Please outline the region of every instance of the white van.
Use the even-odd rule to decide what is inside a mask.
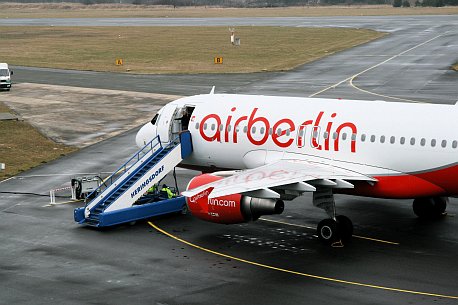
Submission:
[[[11,79],[11,75],[13,75],[13,71],[10,71],[7,63],[0,63],[0,89],[6,89],[8,92],[10,89],[12,84]]]

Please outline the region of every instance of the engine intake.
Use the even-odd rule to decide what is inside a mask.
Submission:
[[[241,207],[242,213],[245,219],[252,220],[257,220],[261,216],[266,215],[281,214],[284,209],[284,202],[281,200],[254,198],[247,196],[241,196]]]

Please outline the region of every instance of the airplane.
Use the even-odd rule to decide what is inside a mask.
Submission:
[[[194,177],[182,194],[186,199],[189,211],[195,216],[206,221],[228,224],[245,222],[258,219],[262,215],[283,213],[285,203],[307,192],[313,192],[313,205],[324,210],[329,217],[319,222],[317,232],[319,239],[327,244],[349,241],[353,233],[353,224],[349,218],[336,212],[334,194],[346,194],[378,198],[413,199],[413,211],[420,218],[436,218],[445,214],[448,197],[458,195],[458,134],[457,105],[451,105],[334,99],[225,94],[215,94],[214,89],[208,94],[181,98],[165,105],[136,135],[136,143],[140,148],[158,135],[162,143],[168,143],[185,130],[189,130],[192,139],[193,153],[178,166],[185,168],[202,171],[202,175]]]

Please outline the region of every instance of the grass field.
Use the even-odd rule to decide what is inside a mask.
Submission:
[[[76,148],[70,147],[55,143],[42,135],[31,126],[25,122],[21,121],[0,121],[0,163],[6,163],[6,169],[0,172],[0,181],[4,179],[39,165],[60,157],[76,150]],[[10,109],[0,102],[0,112],[10,112]]]
[[[221,73],[270,71],[287,70],[302,64],[345,49],[367,42],[385,35],[371,30],[355,29],[265,27],[238,27],[235,35],[241,38],[241,46],[236,47],[230,44],[230,34],[227,27],[2,27],[0,34],[2,61],[15,65],[118,72],[129,70],[136,73]],[[124,66],[115,66],[116,58],[123,58]],[[223,57],[223,64],[214,64],[214,57]]]
[[[443,7],[439,8],[427,7],[394,8],[388,5],[345,6],[313,7],[306,6],[298,7],[274,8],[249,8],[251,9],[237,8],[199,7],[188,7],[174,8],[170,6],[141,6],[125,4],[110,4],[88,5],[64,3],[48,4],[32,4],[0,3],[0,18],[99,18],[150,17],[154,18],[163,17],[174,17],[178,18],[187,17],[284,17],[289,16],[293,17],[308,16],[364,16],[387,15],[418,15],[433,14],[437,15],[452,14],[458,14],[458,7]]]

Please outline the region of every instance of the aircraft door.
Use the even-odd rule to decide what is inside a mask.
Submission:
[[[297,141],[297,147],[301,148],[305,146],[306,141],[306,137],[307,125],[300,125],[298,129],[296,143]]]
[[[159,136],[162,143],[169,143],[173,140],[172,137],[172,129],[174,121],[174,115],[178,106],[175,104],[168,104],[164,106],[158,119],[157,126],[157,132]]]
[[[313,126],[312,130],[311,139],[311,147],[314,148],[319,148],[320,146],[320,136],[321,130],[320,126]]]

